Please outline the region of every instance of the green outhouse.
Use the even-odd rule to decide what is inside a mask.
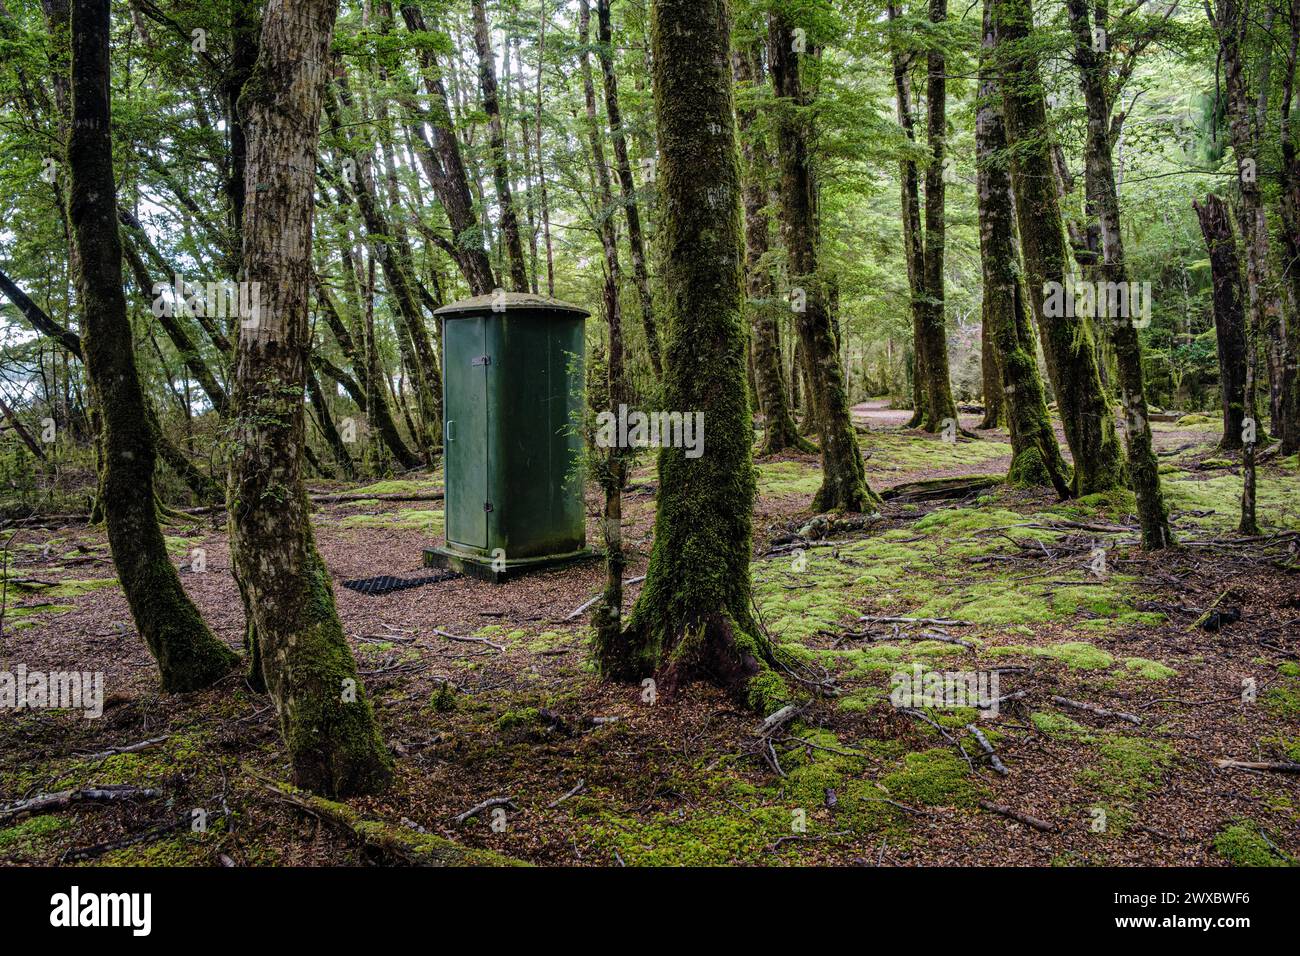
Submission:
[[[426,565],[448,568],[498,582],[523,571],[592,556],[586,547],[583,483],[577,472],[583,437],[577,430],[584,402],[584,328],[587,310],[541,295],[498,292],[457,302],[435,310],[442,324],[442,373],[444,396],[445,544],[424,551]]]

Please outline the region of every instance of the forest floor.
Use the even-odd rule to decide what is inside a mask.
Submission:
[[[340,587],[344,579],[421,574],[421,551],[442,536],[441,501],[384,499],[383,495],[436,495],[441,475],[411,475],[358,488],[318,482],[313,491],[360,493],[361,499],[319,505],[316,538],[333,576],[340,613],[397,766],[397,784],[385,795],[348,802],[359,816],[536,864],[1289,865],[1300,859],[1297,775],[1218,766],[1215,760],[1300,761],[1300,485],[1297,460],[1268,459],[1260,468],[1260,540],[1235,535],[1239,470],[1218,450],[1215,421],[1197,416],[1155,426],[1163,476],[1182,548],[1150,556],[1136,549],[1132,496],[1119,493],[1060,503],[1050,494],[997,485],[956,500],[890,500],[866,527],[815,539],[807,506],[820,480],[815,456],[760,460],[753,574],[758,615],[775,644],[834,690],[808,699],[794,719],[763,735],[758,716],[702,685],[648,703],[640,686],[603,684],[587,662],[588,616],[571,613],[599,591],[599,563],[533,574],[498,587],[463,578],[373,597]],[[289,806],[265,785],[288,774],[270,701],[249,691],[239,673],[204,694],[164,697],[116,582],[102,529],[25,527],[11,542],[0,643],[0,669],[103,671],[107,701],[101,720],[48,709],[0,716],[0,862],[200,865],[357,864],[385,859],[334,822]],[[904,428],[907,415],[874,401],[856,408],[869,479],[877,491],[943,476],[1005,474],[1010,449],[1001,430],[955,443]],[[173,525],[167,533],[185,584],[217,634],[239,648],[244,624],[220,515]],[[890,704],[891,675],[912,670],[996,673],[1002,702],[993,716],[966,709],[903,710]],[[633,474],[624,507],[631,579],[643,574],[653,531],[656,474],[649,458]],[[3,808],[38,794],[111,784],[153,788],[154,797],[15,816]],[[457,823],[456,816],[494,796],[512,803]],[[1006,772],[995,769],[972,726],[988,741]],[[196,547],[205,550],[206,571],[188,571]],[[588,493],[592,542],[599,499]],[[195,833],[193,809],[204,810],[207,830]],[[863,620],[883,617],[934,619],[953,623]]]

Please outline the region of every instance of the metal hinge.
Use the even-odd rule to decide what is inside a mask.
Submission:
[[[493,504],[489,501],[485,501],[484,504],[483,509],[485,512],[489,512],[493,511]]]
[[[477,367],[480,366],[487,366],[491,364],[491,360],[489,355],[475,356],[471,361],[471,366]]]

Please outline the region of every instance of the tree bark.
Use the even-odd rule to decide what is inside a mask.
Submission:
[[[1255,334],[1264,336],[1269,388],[1269,408],[1272,431],[1279,437],[1284,437],[1288,428],[1285,397],[1294,386],[1297,372],[1294,358],[1290,357],[1286,322],[1282,313],[1279,284],[1270,259],[1270,238],[1260,179],[1263,145],[1253,122],[1254,109],[1249,92],[1244,50],[1249,32],[1249,12],[1242,0],[1216,0],[1214,21],[1226,78],[1227,108],[1230,137],[1236,159],[1241,200],[1238,211],[1245,254],[1248,309]]]
[[[1031,45],[1032,15],[1029,0],[996,0],[994,7],[999,71],[1005,124],[1011,156],[1011,176],[1029,294],[1067,441],[1074,459],[1073,490],[1077,496],[1112,490],[1124,484],[1124,470],[1111,409],[1102,390],[1094,339],[1089,323],[1065,309],[1046,308],[1051,287],[1061,290],[1069,280],[1068,257],[1052,166],[1052,154],[1037,54]]]
[[[598,56],[602,69],[604,94],[623,206],[628,227],[628,237],[631,261],[651,363],[656,379],[662,378],[661,345],[650,286],[643,234],[635,186],[627,148],[618,96],[617,80],[612,57],[613,42],[610,18],[610,0],[597,0],[599,47]]]
[[[1209,193],[1203,204],[1193,202],[1210,257],[1213,288],[1213,308],[1220,373],[1221,399],[1223,410],[1223,435],[1219,446],[1226,451],[1242,449],[1242,427],[1246,405],[1245,389],[1247,354],[1245,319],[1241,289],[1241,268],[1228,207],[1217,195]]]
[[[752,339],[752,355],[757,403],[764,417],[764,436],[759,455],[772,455],[788,450],[813,451],[812,445],[799,434],[787,394],[777,316],[780,308],[769,262],[769,220],[766,210],[772,161],[764,132],[755,128],[756,108],[737,108],[741,147],[746,256],[746,289]],[[761,73],[760,50],[750,49],[733,52],[733,68],[737,82],[754,88],[760,85]]]
[[[329,795],[371,792],[386,786],[392,771],[336,611],[329,573],[315,546],[301,471],[304,431],[303,392],[308,363],[307,299],[310,287],[314,182],[322,96],[329,70],[335,0],[271,0],[265,9],[258,62],[238,104],[250,130],[242,257],[250,280],[261,282],[263,306],[256,322],[240,332],[233,399],[235,439],[229,490],[232,566],[244,596],[263,678],[277,710],[296,785]]]
[[[925,170],[925,246],[923,266],[925,301],[921,326],[925,358],[924,366],[926,397],[925,431],[938,432],[950,421],[956,429],[958,420],[951,388],[946,334],[944,274],[945,244],[945,193],[944,166],[946,155],[946,59],[941,45],[935,44],[927,54],[927,148],[931,159]],[[936,26],[947,19],[947,0],[929,0],[931,25]]]
[[[907,268],[913,333],[913,347],[909,366],[913,413],[906,427],[917,428],[924,424],[927,417],[927,390],[928,372],[925,364],[926,278],[924,236],[921,216],[920,179],[916,161],[905,157],[900,163],[900,184],[904,254]],[[914,54],[896,50],[892,54],[892,68],[898,121],[911,145],[916,143],[915,119],[912,102],[911,62]],[[901,7],[891,3],[886,9],[891,22],[901,16]]]
[[[1070,496],[1069,467],[1062,457],[1050,419],[1037,366],[1034,334],[1021,278],[1014,236],[1014,202],[1007,164],[1005,130],[1000,110],[994,62],[995,42],[993,0],[984,0],[979,93],[976,117],[977,186],[983,292],[983,321],[988,332],[1000,383],[996,390],[1005,400],[1006,416],[1013,452],[1007,480],[1018,485],[1051,485],[1063,498]]]
[[[1101,316],[1102,295],[1096,296],[1100,321],[1108,324],[1117,366],[1124,415],[1129,479],[1135,494],[1143,547],[1147,550],[1165,549],[1173,540],[1161,487],[1146,401],[1138,323],[1149,321],[1135,314],[1121,234],[1119,201],[1115,180],[1111,115],[1113,104],[1107,86],[1110,58],[1094,48],[1094,29],[1105,30],[1105,4],[1099,8],[1099,19],[1094,25],[1085,0],[1066,0],[1075,45],[1074,58],[1080,73],[1088,119],[1085,146],[1087,190],[1098,218],[1103,256],[1096,271],[1108,287],[1127,290],[1114,299],[1107,291],[1105,311],[1110,314],[1112,302],[1122,314]]]
[[[774,89],[780,101],[776,126],[781,172],[780,188],[783,232],[791,283],[805,292],[804,310],[796,314],[796,324],[810,381],[809,405],[816,417],[821,442],[822,484],[811,505],[815,511],[865,511],[878,500],[866,483],[863,462],[851,416],[829,307],[826,283],[819,270],[806,114],[792,24],[780,14],[774,14],[769,21],[769,46]]]
[[[511,192],[504,129],[500,110],[494,57],[486,14],[486,0],[472,0],[475,44],[479,63],[479,82],[484,111],[488,116],[493,175],[500,211],[500,226],[508,262],[513,292],[527,292],[529,288],[517,213]]]
[[[452,121],[448,96],[442,77],[442,71],[431,46],[421,45],[419,59],[428,98],[428,108],[419,114],[423,122],[417,125],[417,140],[425,147],[417,152],[423,168],[447,215],[452,234],[452,256],[469,286],[472,296],[489,294],[496,284],[489,259],[483,245],[483,233],[475,213],[459,142]],[[421,9],[413,4],[402,4],[401,11],[406,27],[413,33],[428,33]],[[432,133],[426,136],[424,128],[426,123]]]
[[[1300,46],[1300,3],[1293,0],[1289,5],[1289,44],[1286,58],[1279,130],[1282,159],[1279,176],[1281,192],[1280,204],[1282,260],[1282,273],[1289,302],[1285,318],[1287,333],[1289,383],[1282,396],[1281,413],[1281,454],[1290,455],[1300,451],[1300,377],[1295,366],[1300,359],[1300,148],[1292,124],[1292,108]]]
[[[617,416],[620,404],[627,402],[625,379],[619,286],[621,276],[610,173],[606,162],[601,125],[597,113],[593,76],[587,52],[590,40],[590,8],[588,0],[579,0],[579,33],[580,63],[585,102],[589,145],[598,185],[597,206],[598,226],[604,258],[603,308],[609,331],[609,341],[606,359],[606,411]],[[621,492],[625,481],[625,452],[615,441],[606,451],[598,475],[604,494],[602,533],[605,548],[606,578],[601,603],[593,618],[596,649],[619,646],[622,627],[622,576],[626,562],[622,542]]]
[[[157,521],[153,480],[156,457],[149,412],[137,372],[123,286],[121,239],[118,228],[112,154],[109,82],[110,0],[87,0],[75,4],[72,13],[72,121],[67,156],[71,177],[69,211],[80,262],[80,299],[87,373],[100,404],[105,448],[101,499],[114,563],[135,623],[158,664],[165,692],[184,692],[209,687],[232,669],[238,657],[212,635],[182,588]]]
[[[750,562],[755,481],[751,455],[751,423],[745,380],[745,333],[742,296],[741,188],[733,118],[729,11],[726,0],[655,0],[652,11],[654,90],[660,153],[659,176],[664,202],[663,235],[669,315],[663,401],[666,408],[703,414],[709,444],[705,453],[688,459],[683,448],[662,448],[659,457],[660,486],[654,540],[645,584],[618,645],[598,645],[596,658],[603,675],[634,680],[655,672],[665,694],[694,678],[711,681],[764,712],[787,693],[772,667],[774,653],[752,617]]]

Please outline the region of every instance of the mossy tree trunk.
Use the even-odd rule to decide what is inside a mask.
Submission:
[[[122,282],[122,246],[118,227],[112,153],[109,83],[110,0],[88,0],[74,4],[71,19],[72,50],[71,125],[67,155],[70,177],[69,216],[80,263],[79,289],[87,373],[99,403],[104,447],[100,497],[115,567],[136,624],[158,665],[164,691],[183,692],[206,688],[230,672],[238,656],[214,637],[183,590],[157,520],[153,480],[156,460],[153,411],[146,405],[133,354],[133,343]]]
[[[315,164],[322,97],[330,61],[330,39],[336,11],[335,0],[272,0],[265,9],[258,62],[239,103],[250,133],[242,256],[249,280],[261,282],[262,307],[256,321],[241,330],[237,351],[234,397],[234,440],[229,489],[232,565],[245,597],[265,683],[276,708],[297,785],[330,795],[376,791],[388,783],[391,768],[337,614],[329,573],[315,546],[301,471],[304,436],[303,394],[309,347],[307,302],[310,285]]]
[[[1246,420],[1255,427],[1247,429],[1257,437],[1261,429],[1256,410],[1258,336],[1263,333],[1273,340],[1280,321],[1269,260],[1269,241],[1267,221],[1258,176],[1258,145],[1252,123],[1252,105],[1247,84],[1244,48],[1249,28],[1249,20],[1245,6],[1237,0],[1217,0],[1213,13],[1213,23],[1219,38],[1219,52],[1224,65],[1229,130],[1237,167],[1241,201],[1238,210],[1245,255],[1247,302]],[[1256,443],[1248,438],[1243,443],[1243,488],[1240,530],[1243,534],[1257,533],[1256,502]],[[1277,376],[1273,371],[1276,349],[1271,346],[1268,350],[1271,385],[1270,405],[1275,408]]]
[[[1037,366],[1034,335],[1022,283],[1014,235],[1014,204],[1006,156],[1006,140],[992,58],[995,47],[992,0],[984,0],[979,85],[976,117],[977,191],[983,290],[983,320],[994,356],[995,373],[1001,380],[993,389],[1004,401],[1013,454],[1008,477],[1012,483],[1024,485],[1050,485],[1063,497],[1070,495],[1070,471],[1061,454],[1050,419]]]
[[[1245,387],[1247,356],[1245,319],[1241,289],[1241,267],[1228,207],[1220,197],[1210,192],[1203,203],[1193,202],[1210,259],[1213,288],[1213,307],[1220,375],[1221,402],[1223,409],[1223,435],[1219,446],[1226,451],[1242,449],[1242,423],[1245,416]]]
[[[1279,173],[1281,196],[1280,204],[1281,224],[1282,269],[1288,301],[1287,325],[1289,362],[1292,366],[1289,382],[1282,398],[1281,454],[1290,455],[1300,451],[1300,376],[1294,367],[1300,359],[1300,148],[1292,117],[1292,111],[1300,46],[1300,3],[1291,2],[1289,14],[1289,42],[1285,65],[1279,131],[1282,160]]]
[[[606,163],[602,128],[597,112],[593,75],[587,51],[590,37],[590,6],[587,0],[579,0],[580,70],[583,84],[589,146],[598,185],[597,227],[601,240],[604,264],[603,309],[610,331],[606,363],[605,410],[617,416],[620,404],[627,402],[619,288],[621,274],[610,171]],[[618,645],[622,628],[622,575],[626,563],[622,542],[621,494],[626,475],[625,451],[614,442],[605,452],[598,476],[604,492],[602,528],[606,562],[606,578],[602,602],[593,618],[598,648]]]
[[[764,417],[764,434],[760,455],[772,455],[788,450],[812,451],[812,445],[800,435],[792,412],[784,375],[778,318],[780,306],[769,260],[769,218],[766,210],[769,193],[769,176],[772,160],[764,131],[756,127],[757,109],[750,105],[737,110],[741,146],[745,237],[746,294],[752,337],[752,356],[757,404]],[[762,83],[761,48],[757,46],[733,52],[733,70],[737,83],[755,91]]]
[[[1088,320],[1068,313],[1074,310],[1046,308],[1051,285],[1061,290],[1070,279],[1069,262],[1052,164],[1053,160],[1037,54],[1032,35],[1032,9],[1029,0],[995,0],[994,9],[996,36],[996,64],[1002,92],[1004,121],[1011,157],[1011,176],[1029,294],[1067,441],[1074,459],[1073,490],[1079,496],[1121,487],[1126,479],[1112,412],[1102,387],[1093,333]]]
[[[653,546],[644,587],[618,641],[598,644],[595,657],[604,676],[635,680],[655,673],[665,694],[696,678],[716,683],[751,705],[764,710],[785,694],[784,684],[772,669],[773,651],[753,619],[750,571],[755,474],[751,456],[751,419],[745,380],[746,344],[742,289],[741,187],[733,118],[729,10],[726,0],[655,0],[652,11],[654,86],[664,218],[662,226],[668,310],[664,391],[665,408],[703,415],[707,439],[702,455],[689,459],[682,448],[663,448],[658,456],[660,481]]]
[[[774,89],[778,98],[776,121],[783,236],[792,286],[803,290],[803,309],[795,318],[809,380],[808,403],[818,423],[822,462],[822,484],[813,501],[813,510],[865,511],[878,500],[866,483],[863,461],[853,426],[830,308],[829,284],[819,270],[813,176],[809,146],[809,119],[800,77],[799,53],[794,51],[794,25],[780,13],[773,13],[769,22],[769,52]]]
[[[1129,278],[1120,225],[1120,210],[1113,160],[1113,144],[1122,126],[1112,118],[1113,95],[1108,78],[1110,57],[1095,48],[1094,28],[1104,31],[1108,25],[1102,18],[1093,24],[1086,0],[1065,0],[1075,42],[1074,59],[1079,70],[1087,114],[1085,157],[1087,191],[1099,225],[1103,257],[1095,272],[1112,288],[1128,289]],[[1147,407],[1138,324],[1142,319],[1135,314],[1133,297],[1126,292],[1115,302],[1129,307],[1117,309],[1123,314],[1098,316],[1108,326],[1114,351],[1124,414],[1128,475],[1135,494],[1143,547],[1148,550],[1162,549],[1173,542],[1163,497]],[[1101,309],[1101,295],[1097,295],[1098,312],[1110,312],[1111,297],[1107,292],[1107,308]]]
[[[1248,80],[1247,47],[1253,15],[1244,0],[1216,0],[1212,20],[1219,38],[1219,52],[1224,68],[1229,133],[1237,165],[1240,196],[1238,214],[1245,253],[1248,311],[1255,334],[1264,336],[1264,351],[1268,375],[1271,432],[1282,439],[1287,433],[1286,397],[1295,384],[1297,369],[1281,304],[1280,284],[1270,256],[1270,236],[1262,189],[1263,148]]]
[[[904,254],[908,276],[913,336],[913,347],[908,369],[910,378],[913,414],[906,427],[915,428],[924,424],[927,416],[927,390],[928,372],[925,365],[925,311],[926,307],[924,234],[921,217],[920,178],[916,160],[905,158],[900,161],[900,184]],[[911,72],[915,54],[896,47],[892,53],[892,70],[898,122],[910,143],[914,145],[916,141]],[[901,17],[901,7],[891,3],[886,10],[891,22]]]
[[[984,416],[978,428],[984,430],[996,428],[1004,419],[1004,401],[994,332],[988,309],[987,310],[987,292],[981,308],[981,388],[984,407]]]
[[[951,388],[946,334],[944,272],[946,238],[945,217],[945,171],[947,130],[946,99],[947,84],[946,61],[941,37],[933,40],[927,55],[927,148],[931,159],[925,170],[925,245],[923,266],[925,295],[921,329],[924,344],[926,404],[924,429],[936,433],[950,421],[956,428],[958,419]],[[929,0],[930,21],[935,32],[947,18],[947,0]]]

